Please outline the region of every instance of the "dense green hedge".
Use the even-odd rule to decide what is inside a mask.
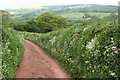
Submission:
[[[106,21],[104,25],[102,21],[102,23],[95,23],[91,25],[82,25],[84,24],[79,25],[75,25],[69,28],[62,30],[54,31],[46,34],[30,33],[27,32],[23,33],[25,38],[33,42],[39,46],[46,51],[47,51],[47,53],[58,61],[60,65],[62,65],[65,70],[71,77],[78,78],[100,78],[118,77],[120,74],[118,70],[118,69],[120,65],[120,51],[118,51],[120,48],[120,37],[117,35],[120,35],[119,31],[117,30],[119,29],[118,26],[117,22],[106,23]],[[108,54],[108,50],[110,49],[109,56]],[[110,39],[113,39],[112,43],[111,43]],[[110,61],[107,60],[109,59]],[[114,45],[114,49],[113,47]]]
[[[19,35],[16,31],[11,28],[7,27],[10,25],[3,25],[2,28],[2,73],[1,71],[2,75],[2,78],[15,78],[16,76],[16,70],[19,65],[23,55],[24,51],[24,46],[23,41],[21,36],[17,36]]]

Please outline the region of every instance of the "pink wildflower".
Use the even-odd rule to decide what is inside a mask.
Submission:
[[[96,67],[96,65],[93,66]]]
[[[115,49],[115,51],[118,51],[118,49]]]
[[[110,39],[113,40],[113,38]]]
[[[113,44],[116,45],[116,43]]]
[[[106,51],[109,52],[110,52],[110,50]]]
[[[108,38],[109,40],[109,37]]]
[[[74,37],[73,42],[75,39]]]
[[[75,46],[75,44],[72,44],[72,46]]]
[[[113,61],[113,56],[112,59]]]
[[[75,34],[75,35],[79,35],[77,34],[79,33]]]
[[[111,43],[110,46],[113,46]]]
[[[77,36],[76,39],[78,39]]]

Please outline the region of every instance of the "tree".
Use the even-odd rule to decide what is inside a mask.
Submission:
[[[85,18],[90,18],[91,16],[89,14],[85,13],[84,12]]]
[[[68,22],[65,18],[51,13],[47,12],[44,13],[36,17],[35,21],[37,24],[37,26],[41,28],[41,31],[47,33],[45,32],[49,32],[55,30],[59,28],[63,28],[67,27],[68,23]]]

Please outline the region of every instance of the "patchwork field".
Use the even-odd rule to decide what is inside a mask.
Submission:
[[[108,16],[112,13],[86,13],[91,16],[96,16],[100,18],[102,18],[106,16]]]
[[[78,19],[83,17],[84,15],[84,13],[62,13],[64,14],[59,14],[62,16],[68,19],[76,19],[77,18]]]
[[[11,14],[17,14],[19,12],[8,12]]]
[[[67,7],[71,9],[77,8],[75,9],[82,8],[89,8],[93,6],[89,5],[78,5],[80,6],[77,6]]]

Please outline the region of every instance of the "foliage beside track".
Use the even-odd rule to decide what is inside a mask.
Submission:
[[[2,11],[0,11],[2,15],[2,35],[1,33],[2,39],[2,55],[1,53],[2,57],[2,66],[0,66],[2,70],[1,70],[0,74],[1,72],[0,76],[1,74],[2,78],[14,78],[16,77],[16,73],[17,67],[18,67],[20,63],[24,52],[24,48],[23,39],[21,36],[19,36],[18,32],[14,30],[14,29],[10,27],[9,22],[9,17],[7,13],[8,12]]]
[[[108,78],[117,77],[120,75],[119,71],[120,61],[120,36],[119,38],[120,33],[117,21],[112,21],[110,22],[102,22],[96,23],[98,22],[90,23],[92,24],[86,22],[86,24],[77,24],[70,27],[66,29],[60,29],[56,31],[50,32],[45,34],[22,32],[20,32],[22,36],[23,34],[26,40],[27,39],[33,42],[37,45],[43,49],[51,56],[56,59],[59,63],[70,76],[76,78]]]

